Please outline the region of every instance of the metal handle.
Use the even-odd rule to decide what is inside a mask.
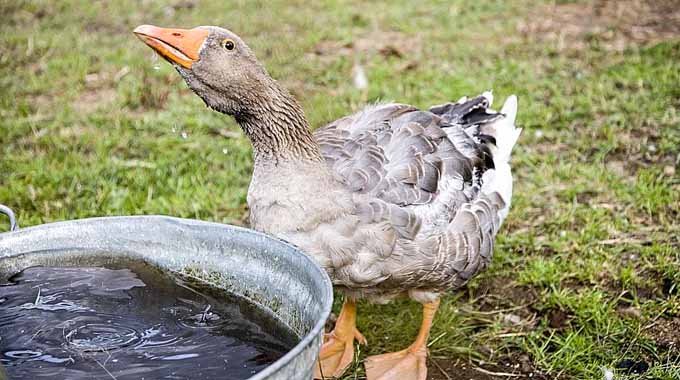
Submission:
[[[10,227],[10,231],[14,231],[18,229],[19,227],[17,223],[16,217],[13,211],[8,207],[4,205],[0,204],[0,213],[7,215],[9,219]]]

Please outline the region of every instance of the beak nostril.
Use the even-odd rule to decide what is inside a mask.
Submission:
[[[209,31],[205,29],[194,29],[190,30],[180,29],[170,29],[157,27],[149,25],[143,25],[135,28],[134,33],[145,43],[154,50],[162,57],[187,69],[191,69],[193,63],[199,60],[199,53],[203,44],[209,36]]]

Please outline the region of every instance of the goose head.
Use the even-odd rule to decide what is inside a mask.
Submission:
[[[191,29],[179,29],[163,28],[150,25],[141,25],[134,30],[135,35],[157,53],[173,65],[189,86],[209,107],[220,112],[238,117],[262,106],[270,95],[273,81],[264,68],[257,60],[250,49],[241,38],[229,30],[212,26],[202,26]]]

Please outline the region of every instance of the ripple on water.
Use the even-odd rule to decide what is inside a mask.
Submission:
[[[77,351],[87,352],[96,351],[109,351],[133,345],[141,340],[141,336],[135,329],[128,327],[111,323],[107,324],[102,324],[92,323],[79,326],[75,329],[69,331],[65,336],[66,344],[71,348]]]
[[[214,297],[209,289],[186,284],[155,269],[139,264],[130,269],[84,268],[29,268],[10,279],[11,283],[0,287],[0,364],[4,365],[12,379],[32,379],[43,376],[57,378],[84,379],[115,376],[118,380],[142,378],[207,379],[222,377],[226,372],[234,379],[245,379],[279,358],[297,342],[297,337],[283,329],[272,319],[265,321],[259,313],[251,314],[252,307],[230,297]]]

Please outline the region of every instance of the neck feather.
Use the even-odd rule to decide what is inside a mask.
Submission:
[[[235,115],[236,120],[249,138],[253,147],[255,163],[277,163],[281,161],[303,160],[308,161],[323,161],[318,144],[314,139],[302,109],[292,95],[272,80],[268,86],[268,91],[251,104],[246,111]]]

